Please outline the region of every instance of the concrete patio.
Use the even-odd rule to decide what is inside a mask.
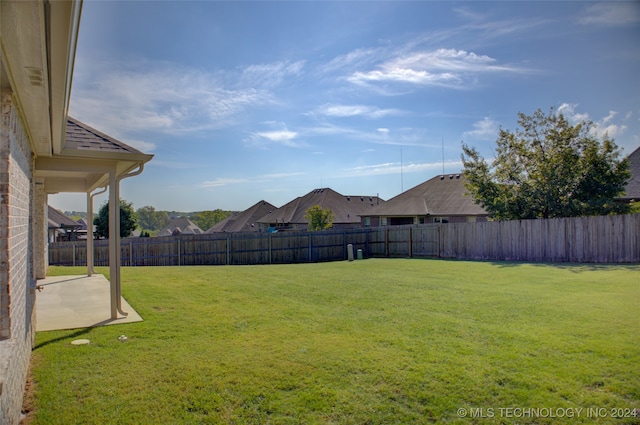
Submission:
[[[36,310],[37,317],[36,332],[45,331],[84,328],[108,325],[138,322],[143,320],[135,310],[122,297],[122,308],[129,316],[111,319],[110,300],[110,283],[103,275],[97,274],[92,276],[55,276],[39,280],[37,284],[41,291],[37,293]]]

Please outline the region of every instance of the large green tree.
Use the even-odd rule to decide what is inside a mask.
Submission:
[[[170,217],[166,211],[156,211],[154,207],[150,206],[145,206],[135,210],[138,218],[138,225],[144,230],[155,232],[161,229],[167,225],[170,221]]]
[[[121,199],[120,202],[120,237],[126,237],[130,236],[137,226],[137,216],[133,208],[133,204]],[[109,203],[107,200],[101,207],[98,214],[92,223],[96,226],[95,232],[99,237],[109,238]]]
[[[308,222],[308,229],[311,231],[328,229],[332,227],[334,218],[335,218],[333,212],[328,208],[324,209],[318,205],[314,205],[306,210],[306,213],[304,217]]]
[[[210,210],[197,212],[191,215],[190,219],[201,229],[205,231],[209,229],[213,226],[227,217],[233,213],[230,211],[226,211],[219,209],[214,210]]]
[[[529,116],[519,112],[518,129],[514,132],[500,128],[495,151],[495,159],[488,163],[475,148],[463,143],[462,159],[468,190],[478,204],[482,205],[492,217],[499,220],[599,215],[627,212],[630,206],[616,202],[615,198],[623,193],[626,182],[630,176],[627,161],[620,159],[620,152],[614,141],[607,136],[597,137],[593,123],[587,120],[572,125],[562,114],[551,108],[547,115],[539,109]]]

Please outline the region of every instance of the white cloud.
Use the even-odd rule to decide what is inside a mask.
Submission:
[[[258,176],[258,180],[262,180],[281,179],[286,178],[304,175],[307,173],[299,172],[291,172],[289,173],[276,173],[266,174]]]
[[[347,79],[354,84],[360,84],[372,82],[392,82],[407,83],[419,85],[430,85],[453,86],[461,82],[460,77],[451,73],[442,73],[438,74],[428,72],[424,70],[420,70],[393,68],[394,69],[376,70],[365,72],[356,72]]]
[[[201,183],[200,187],[204,188],[208,188],[225,186],[235,184],[245,183],[249,180],[241,178],[216,178],[215,180],[205,181]]]
[[[580,113],[576,111],[578,104],[573,104],[563,103],[557,110],[565,116],[571,123],[576,124],[583,121],[591,121],[593,125],[591,132],[594,136],[601,138],[607,136],[614,139],[623,134],[627,127],[628,126],[613,123],[614,119],[618,112],[610,110],[608,115],[600,120],[592,120],[588,113]]]
[[[349,117],[362,116],[366,118],[375,119],[383,118],[387,116],[403,114],[403,112],[397,109],[382,109],[372,106],[358,105],[325,104],[311,114],[316,114],[331,117]]]
[[[355,84],[365,85],[377,82],[394,82],[425,86],[463,87],[465,83],[472,81],[475,74],[493,72],[525,72],[525,69],[504,65],[499,65],[495,59],[488,56],[462,50],[450,49],[439,49],[430,51],[411,52],[387,61],[379,65],[376,69],[368,71],[356,71],[346,79]]]
[[[301,61],[291,62],[287,61],[276,62],[276,63],[268,64],[250,65],[243,70],[240,81],[243,86],[256,87],[273,87],[278,85],[283,82],[286,78],[293,76],[300,75],[304,66],[305,62]]]
[[[286,130],[281,130],[279,131],[259,132],[254,134],[258,136],[269,140],[275,142],[287,145],[293,145],[292,141],[296,138],[297,134],[298,133]]]
[[[290,131],[287,127],[285,123],[269,121],[262,123],[274,129],[267,131],[251,132],[248,137],[244,139],[244,142],[255,147],[266,147],[274,143],[290,147],[297,147],[301,146],[301,143],[297,142],[298,132]]]
[[[466,139],[468,137],[470,138],[486,140],[496,139],[498,135],[499,129],[500,126],[498,122],[488,117],[486,117],[481,120],[474,123],[473,126],[473,130],[464,132],[463,135]]]
[[[628,2],[606,2],[598,3],[588,6],[581,16],[578,18],[578,22],[585,25],[620,26],[631,25],[640,22],[640,4],[636,1]]]
[[[265,174],[253,177],[241,178],[219,177],[213,180],[205,181],[200,184],[200,187],[205,188],[210,188],[226,186],[240,184],[262,182],[262,181],[286,179],[292,177],[304,175],[306,174],[302,172],[293,172],[289,173],[277,173]]]
[[[357,49],[346,54],[338,56],[320,68],[321,73],[332,73],[344,69],[351,69],[363,66],[369,66],[376,61],[381,53],[379,49]]]
[[[378,164],[354,167],[346,170],[344,172],[340,177],[358,177],[378,175],[396,174],[405,173],[430,172],[441,170],[443,165],[442,162],[432,163],[414,163],[402,164],[398,162],[389,162]],[[463,164],[459,161],[446,161],[444,165],[448,168],[456,167],[461,168]]]
[[[283,73],[294,72],[302,65],[290,64],[277,64],[270,70],[262,69],[264,84],[257,82],[255,86],[238,86],[239,76],[222,73],[211,73],[163,62],[139,61],[130,61],[126,63],[85,63],[80,59],[77,67],[80,71],[75,75],[70,114],[89,124],[93,123],[104,132],[116,136],[131,131],[143,131],[173,133],[188,133],[224,127],[232,123],[236,116],[249,108],[275,103],[266,82],[273,83],[279,68]],[[259,75],[259,70],[248,67],[250,74]]]
[[[576,110],[578,104],[574,104],[562,103],[557,109],[558,113],[562,114],[570,120],[571,122],[576,123],[583,121],[589,121],[589,114],[585,113],[578,113]]]

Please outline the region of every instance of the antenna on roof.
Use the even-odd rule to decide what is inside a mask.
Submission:
[[[443,136],[442,139],[442,170],[442,174],[446,173],[445,172],[445,168],[444,153],[444,145]]]
[[[402,148],[400,148],[400,158],[401,178],[401,193],[404,192],[403,187],[403,163],[402,152]]]

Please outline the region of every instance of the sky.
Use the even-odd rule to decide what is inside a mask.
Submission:
[[[263,199],[278,207],[317,188],[328,187],[344,195],[377,195],[387,200],[439,174],[461,172],[461,143],[476,147],[484,157],[491,160],[499,129],[516,130],[518,114],[554,108],[576,122],[583,119],[593,120],[595,134],[612,137],[626,156],[640,145],[640,2],[571,2],[303,1],[83,1],[69,115],[154,157],[140,175],[121,182],[121,197],[138,208],[148,206],[167,211],[244,210]],[[49,204],[64,211],[86,211],[86,194],[51,194]],[[107,199],[100,194],[95,209]]]

